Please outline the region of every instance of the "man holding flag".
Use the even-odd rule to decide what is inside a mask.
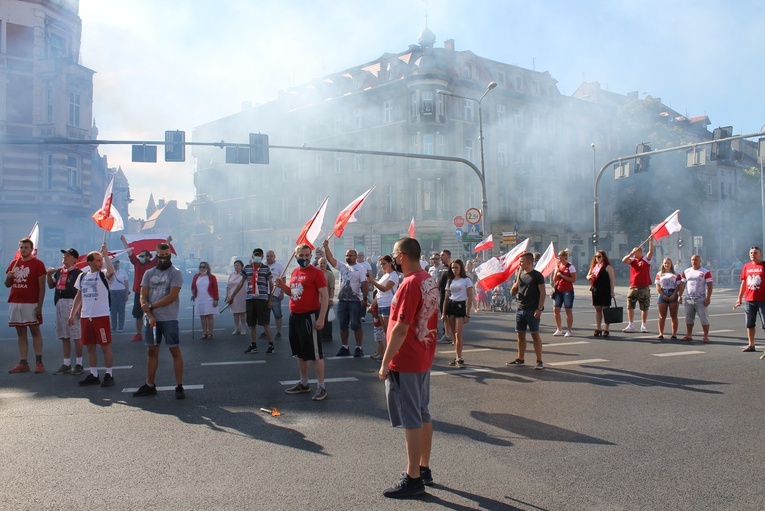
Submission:
[[[644,333],[648,331],[646,325],[650,303],[650,288],[652,283],[651,274],[651,263],[654,252],[654,240],[653,235],[649,238],[649,250],[644,258],[642,247],[636,247],[622,259],[622,262],[630,266],[630,285],[627,297],[628,301],[628,325],[622,330],[625,332],[634,332],[634,327],[633,322],[636,303],[639,303],[641,311],[641,327],[640,331]]]

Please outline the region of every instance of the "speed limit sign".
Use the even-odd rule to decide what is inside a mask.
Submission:
[[[471,208],[466,211],[465,218],[468,223],[472,224],[476,224],[480,222],[481,218],[481,213],[479,209],[475,208]]]

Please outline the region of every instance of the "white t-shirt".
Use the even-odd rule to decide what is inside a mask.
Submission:
[[[283,264],[276,261],[271,265],[269,267],[273,279],[276,279],[278,277],[282,277],[282,279],[289,278],[282,275],[282,271],[283,272],[285,268]],[[279,298],[283,295],[283,291],[278,287],[274,287],[273,297]]]
[[[468,296],[467,290],[474,287],[473,283],[471,279],[467,277],[464,278],[454,279],[449,283],[450,299],[454,301],[466,301]]]
[[[345,301],[362,300],[362,282],[366,282],[366,270],[362,264],[349,265],[344,261],[337,260],[337,268],[340,274],[340,289],[337,296],[338,301]]]
[[[357,262],[357,264],[363,266],[365,270],[367,275],[373,276],[371,264],[366,260],[362,262]]]
[[[125,284],[128,282],[128,276],[124,269],[115,269],[112,277],[109,281],[110,291],[123,291],[127,288]]]
[[[377,282],[383,286],[390,281],[394,282],[393,287],[387,291],[380,291],[378,288],[377,301],[378,307],[390,307],[399,283],[399,277],[397,272],[393,271],[394,272],[384,274]]]
[[[82,295],[82,301],[81,318],[95,318],[99,317],[110,316],[109,295],[109,291],[98,274],[87,271],[79,275],[75,283],[75,288],[77,288]],[[105,278],[106,270],[102,270]]]

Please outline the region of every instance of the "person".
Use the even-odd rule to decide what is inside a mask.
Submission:
[[[513,361],[505,364],[509,366],[520,366],[525,364],[526,334],[527,328],[532,338],[533,345],[537,359],[535,369],[540,370],[544,369],[542,358],[542,343],[539,331],[540,316],[543,311],[546,297],[544,278],[540,272],[534,269],[533,254],[525,251],[520,257],[520,265],[516,280],[511,289],[511,294],[518,297],[518,309],[516,313],[516,328],[518,348],[518,357]]]
[[[687,341],[693,341],[693,328],[697,313],[702,326],[704,343],[709,343],[709,317],[706,309],[710,306],[713,289],[713,277],[709,270],[701,266],[702,260],[700,255],[694,254],[691,258],[691,267],[682,272],[683,295],[679,301],[684,304],[685,309],[686,335],[682,340]]]
[[[270,312],[275,321],[276,330],[275,339],[279,340],[282,339],[283,314],[282,311],[282,302],[284,295],[281,289],[277,287],[275,287],[271,296],[271,307]],[[276,260],[275,252],[272,249],[266,252],[266,263],[271,271],[272,276],[283,276],[285,269],[284,265]],[[260,338],[263,338],[262,333]],[[269,326],[270,324],[270,317],[269,319]]]
[[[333,255],[329,247],[329,241],[325,240],[323,244],[325,256],[330,265],[337,269],[340,273],[340,287],[336,312],[340,330],[342,346],[335,356],[350,356],[349,343],[349,328],[354,331],[356,346],[353,354],[355,358],[363,357],[363,331],[361,325],[361,317],[365,312],[368,305],[367,299],[368,293],[367,273],[365,268],[357,262],[357,252],[353,249],[346,250],[344,262],[339,262]]]
[[[399,283],[399,276],[393,266],[393,259],[388,255],[383,255],[380,259],[384,274],[378,281],[368,275],[367,282],[372,286],[377,289],[377,294],[370,309],[376,305],[377,307],[377,313],[383,332],[387,332],[390,313],[390,309],[392,301]],[[377,353],[371,357],[377,360],[381,360],[384,353],[385,345],[384,347],[385,339],[377,343]]]
[[[419,264],[421,248],[415,239],[406,237],[400,239],[393,246],[392,261],[401,267],[405,276],[393,299],[385,353],[379,369],[379,379],[385,381],[386,395],[391,426],[405,428],[407,468],[399,481],[384,491],[383,496],[391,498],[409,498],[424,494],[426,485],[433,485],[433,478],[430,463],[433,429],[432,417],[429,410],[430,396],[430,373],[436,349],[439,303],[438,283]]]
[[[109,282],[111,305],[111,325],[112,331],[122,332],[124,330],[125,316],[125,309],[130,290],[129,276],[125,270],[121,268],[121,264],[119,260],[112,261],[114,269],[114,274]]]
[[[213,335],[215,317],[218,315],[218,309],[219,295],[217,278],[211,271],[209,263],[205,261],[201,261],[198,267],[198,273],[194,275],[191,285],[191,299],[194,303],[195,311],[200,317],[202,332],[202,340],[213,340]]]
[[[574,292],[574,284],[577,279],[577,275],[575,266],[569,262],[569,250],[561,250],[558,254],[558,263],[552,275],[554,307],[554,318],[557,328],[553,335],[569,337],[572,336]],[[566,327],[565,334],[562,328],[561,307],[565,308],[566,320]]]
[[[630,266],[630,286],[627,298],[628,300],[628,325],[622,330],[625,332],[634,332],[634,326],[633,322],[636,303],[639,304],[641,312],[641,326],[640,331],[644,333],[648,332],[646,324],[648,316],[648,311],[650,304],[650,294],[651,276],[650,269],[654,251],[654,246],[653,235],[649,239],[649,250],[644,258],[642,247],[636,247],[627,255],[621,261]]]
[[[335,282],[335,276],[331,269],[329,269],[327,260],[324,256],[318,259],[318,266],[324,274],[327,283],[328,301],[327,315],[334,304]],[[324,327],[319,331],[321,342],[332,342],[332,323],[325,315],[324,322]]]
[[[748,344],[742,351],[755,352],[755,331],[757,318],[759,314],[761,324],[765,329],[765,287],[762,283],[765,279],[765,264],[762,257],[762,250],[754,245],[749,251],[750,261],[743,265],[740,275],[741,283],[737,300],[734,309],[744,304],[746,317],[746,324]]]
[[[20,359],[18,364],[8,372],[12,374],[29,372],[27,328],[32,336],[35,357],[35,373],[41,373],[45,371],[42,358],[43,352],[43,339],[40,328],[42,321],[42,308],[46,291],[45,284],[47,273],[45,264],[33,255],[34,244],[30,238],[24,238],[19,241],[19,255],[8,267],[6,271],[5,284],[6,288],[10,288],[9,299],[9,326],[15,328]]]
[[[485,311],[489,310],[488,293],[483,288],[480,284],[480,282],[476,282],[475,285],[476,295],[475,312],[481,311]]]
[[[273,355],[275,351],[270,326],[270,306],[269,298],[273,285],[273,281],[270,269],[263,261],[263,249],[255,248],[252,253],[250,263],[245,269],[245,279],[239,284],[240,288],[246,285],[246,292],[245,296],[247,325],[250,331],[250,346],[245,350],[244,354],[254,354],[258,353],[257,342],[257,325],[262,326],[266,334],[266,338],[268,342],[267,355]],[[238,293],[238,287],[233,293]]]
[[[445,298],[442,308],[442,322],[448,323],[450,331],[454,334],[455,358],[449,362],[449,366],[463,367],[464,363],[463,355],[463,333],[464,325],[469,322],[474,299],[473,282],[467,275],[464,263],[461,259],[454,259],[450,264],[453,277],[446,283]]]
[[[605,251],[599,249],[592,259],[588,273],[586,277],[590,282],[590,288],[592,296],[592,304],[595,310],[596,328],[593,335],[597,337],[603,336],[604,338],[608,338],[610,334],[609,329],[609,324],[605,322],[605,328],[601,329],[603,318],[603,309],[609,307],[615,296],[614,286],[615,284],[615,279],[613,267]]]
[[[55,325],[56,337],[62,340],[63,360],[62,365],[53,373],[54,375],[73,374],[78,375],[83,373],[83,351],[79,315],[71,326],[68,321],[77,291],[75,284],[77,277],[83,272],[76,265],[79,254],[75,248],[61,249],[62,257],[62,266],[58,268],[51,267],[47,271],[47,283],[49,288],[54,290],[54,302],[56,310],[56,321]],[[71,360],[72,341],[74,345],[76,357],[74,367]]]
[[[375,275],[370,262],[366,260],[364,251],[359,251],[357,259],[357,264],[363,266],[366,271],[366,275],[365,280],[370,277],[374,277]],[[361,322],[365,322],[366,320],[365,316],[368,311],[364,308],[361,313]],[[371,302],[372,294],[365,294],[364,296],[366,297],[368,302]],[[367,290],[368,293],[372,291],[368,285]]]
[[[435,252],[429,258],[430,263],[427,270],[432,277],[436,280],[438,272],[441,267],[440,259],[440,255]]]
[[[86,259],[90,271],[80,273],[75,283],[78,292],[74,300],[73,306],[68,319],[69,324],[73,325],[78,319],[78,312],[83,345],[86,346],[89,362],[90,372],[84,379],[79,382],[80,386],[100,385],[102,387],[110,387],[115,385],[113,374],[113,352],[111,347],[110,308],[110,292],[108,281],[113,277],[114,267],[108,252],[106,244],[102,244],[100,253],[96,251],[89,252]],[[101,347],[104,359],[105,371],[103,382],[99,377],[97,366],[97,345]]]
[[[246,313],[245,292],[241,292],[246,276],[244,269],[244,263],[240,260],[234,261],[234,268],[228,278],[227,284],[225,301],[228,305],[234,318],[234,327],[233,335],[245,335],[246,319]]]
[[[322,401],[327,397],[325,382],[325,366],[323,357],[322,344],[319,340],[319,333],[324,327],[328,303],[327,283],[323,271],[311,264],[311,247],[305,243],[296,247],[295,251],[298,267],[291,273],[289,287],[280,275],[274,282],[290,299],[289,338],[292,355],[297,358],[300,380],[295,386],[285,390],[287,394],[309,393],[308,377],[309,363],[312,363],[317,379],[317,389],[311,400]]]
[[[679,299],[682,288],[682,276],[676,273],[671,258],[667,257],[663,262],[660,270],[657,274],[655,279],[658,296],[657,302],[659,311],[658,328],[659,332],[658,339],[663,341],[664,337],[665,324],[668,310],[670,314],[672,329],[671,339],[677,340],[678,318],[677,314],[680,302]]]
[[[164,339],[173,359],[173,365],[176,382],[175,395],[176,399],[185,399],[185,392],[183,385],[183,359],[180,347],[180,336],[178,318],[180,305],[179,294],[183,284],[183,273],[172,264],[172,254],[168,243],[160,243],[157,247],[157,266],[146,271],[142,277],[140,292],[140,306],[145,315],[144,335],[147,348],[147,381],[132,396],[137,397],[156,395],[155,377],[158,365],[160,343]]]
[[[451,252],[445,248],[440,255],[440,259],[441,265],[438,270],[436,279],[439,287],[439,311],[443,310],[444,302],[446,298],[446,290],[447,282],[453,278],[454,276],[451,269]],[[442,319],[443,329],[444,334],[437,342],[444,344],[451,344],[453,341],[449,324]]]

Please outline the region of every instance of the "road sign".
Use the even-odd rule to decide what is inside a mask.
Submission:
[[[457,239],[461,239],[463,234],[463,230],[460,228],[456,228],[455,231],[455,235]]]
[[[471,224],[468,228],[466,234],[467,238],[474,238],[479,239],[481,238],[481,234],[478,225],[474,224]]]
[[[469,224],[476,224],[480,222],[481,218],[481,211],[476,208],[470,208],[466,211],[465,218]]]
[[[693,236],[693,244],[695,248],[703,248],[703,236]]]
[[[453,222],[454,226],[458,228],[460,228],[464,226],[465,221],[464,217],[458,215],[454,217]]]

